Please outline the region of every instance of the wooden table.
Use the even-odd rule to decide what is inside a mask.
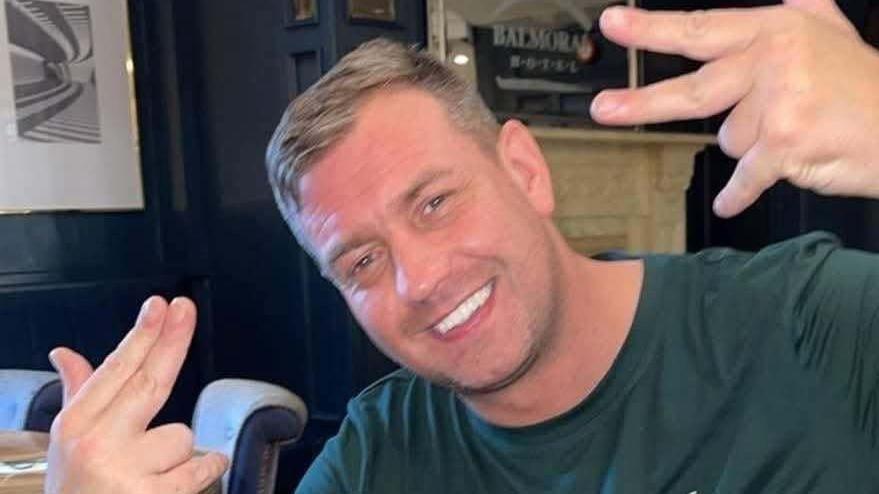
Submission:
[[[42,494],[46,466],[45,459],[50,437],[44,433],[0,430],[0,494]],[[215,483],[201,494],[220,494],[220,489],[219,483]]]

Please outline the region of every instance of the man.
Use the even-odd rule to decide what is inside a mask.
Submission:
[[[352,399],[345,423],[302,481],[301,492],[868,492],[877,490],[877,379],[879,356],[875,324],[879,261],[874,256],[842,250],[824,236],[808,236],[751,255],[716,250],[697,256],[649,256],[638,260],[599,262],[574,255],[552,224],[553,198],[546,163],[529,131],[515,120],[498,126],[476,96],[432,58],[379,40],[352,53],[288,109],[269,147],[269,176],[284,217],[376,344],[405,367]],[[797,0],[780,8],[688,14],[650,14],[630,9],[610,9],[602,18],[602,30],[618,43],[709,60],[701,71],[647,88],[608,92],[598,97],[591,111],[599,122],[621,124],[703,116],[735,106],[719,137],[725,152],[742,159],[733,178],[714,205],[725,216],[739,212],[776,180],[785,179],[820,192],[876,196],[879,182],[876,147],[879,60],[828,0]],[[189,301],[150,299],[131,333],[95,373],[80,356],[61,348],[51,355],[65,382],[65,408],[53,426],[48,492],[196,492],[221,473],[226,461],[214,455],[192,459],[190,433],[179,425],[145,429],[167,396],[191,336],[195,311]]]

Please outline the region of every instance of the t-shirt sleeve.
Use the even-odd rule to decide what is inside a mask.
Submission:
[[[354,399],[348,405],[348,414],[344,420],[337,435],[330,439],[307,471],[296,490],[296,494],[322,494],[360,492],[360,486],[359,476],[362,472],[365,461],[364,454],[367,448],[365,434],[358,405]]]
[[[841,248],[835,239],[826,235],[810,235],[798,241],[788,277],[792,285],[788,287],[790,309],[794,315],[793,334],[794,347],[799,360],[804,367],[817,373],[826,385],[848,402],[855,426],[864,432],[874,447],[879,439],[879,255]]]
[[[332,442],[337,438],[332,438],[325,446],[323,450],[311,465],[295,490],[296,494],[319,494],[340,493],[345,492],[342,479],[340,477],[341,472],[338,463],[338,457],[333,451]]]

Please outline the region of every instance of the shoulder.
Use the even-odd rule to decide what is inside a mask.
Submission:
[[[316,488],[314,492],[404,492],[402,473],[398,467],[408,460],[414,450],[422,445],[416,439],[423,436],[423,431],[433,427],[436,410],[441,409],[453,400],[452,392],[431,383],[406,370],[398,370],[375,382],[349,401],[346,415],[336,436],[329,440],[303,480],[303,486],[337,486]],[[302,488],[300,492],[312,492]]]
[[[835,235],[820,231],[802,235],[770,245],[756,252],[747,252],[724,248],[714,248],[705,250],[693,255],[694,259],[704,264],[725,264],[738,265],[742,268],[758,270],[762,268],[774,266],[780,263],[801,263],[820,262],[825,256],[833,251],[841,248],[841,243]]]
[[[661,308],[649,319],[667,328],[662,334],[673,341],[675,348],[683,347],[693,354],[726,354],[729,360],[735,360],[759,341],[776,333],[769,328],[783,328],[795,324],[794,317],[804,298],[818,284],[827,284],[823,277],[839,278],[839,270],[827,267],[830,259],[839,258],[851,265],[856,265],[841,248],[839,240],[831,234],[819,232],[797,237],[768,246],[754,253],[726,248],[710,248],[694,254],[647,256],[648,272],[654,274],[645,281],[660,302],[653,305]]]
[[[709,248],[696,253],[681,255],[654,256],[653,263],[664,265],[666,271],[687,275],[691,279],[696,278],[709,283],[714,282],[727,286],[742,284],[782,283],[774,288],[784,288],[787,281],[811,277],[833,253],[844,251],[837,236],[824,232],[814,232],[776,243],[763,248],[755,252],[744,251],[728,248]]]
[[[404,423],[415,425],[429,416],[436,416],[435,412],[454,406],[455,397],[452,391],[432,383],[406,369],[400,369],[371,384],[349,402],[347,419],[361,427],[367,427],[371,430],[386,437],[400,433],[399,424]]]
[[[400,369],[383,377],[369,386],[349,401],[349,415],[353,412],[358,413],[367,412],[388,413],[397,409],[401,402],[425,394],[430,386],[428,382],[406,369]]]

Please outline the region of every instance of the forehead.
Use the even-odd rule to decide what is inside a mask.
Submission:
[[[369,219],[370,212],[387,207],[387,203],[424,176],[441,169],[460,169],[482,153],[476,140],[459,131],[451,122],[445,109],[436,99],[421,90],[399,87],[375,92],[366,99],[357,110],[351,130],[302,176],[299,182],[300,207],[298,217],[302,231],[317,250],[329,235],[346,230],[354,223]]]

